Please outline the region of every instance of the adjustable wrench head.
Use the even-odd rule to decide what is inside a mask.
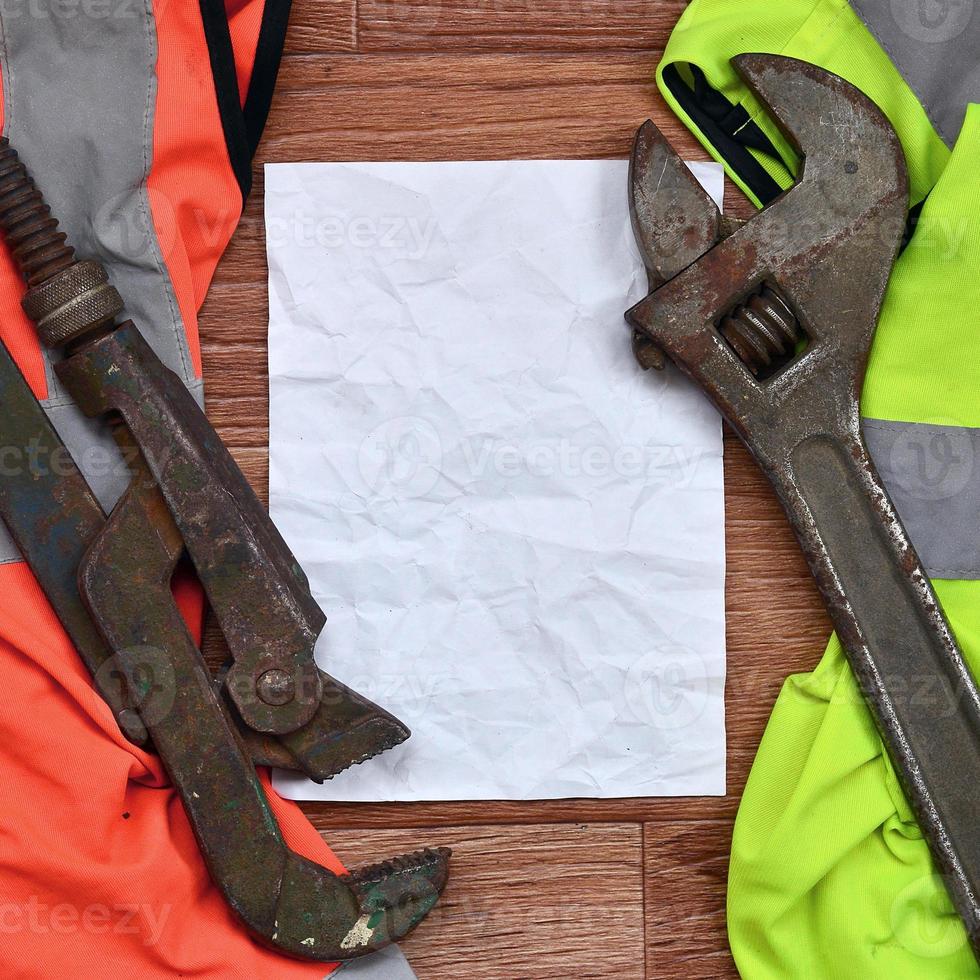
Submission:
[[[722,242],[717,212],[705,193],[682,173],[683,164],[650,122],[639,132],[633,159],[633,213],[639,245],[651,274],[651,294],[627,314],[627,321],[705,387],[734,424],[748,410],[767,414],[808,386],[819,386],[830,409],[846,406],[854,413],[880,306],[905,225],[908,200],[907,172],[901,145],[886,117],[861,92],[839,77],[793,58],[752,54],[734,58],[734,65],[805,160],[797,184]],[[685,211],[690,216],[683,234],[677,229]]]

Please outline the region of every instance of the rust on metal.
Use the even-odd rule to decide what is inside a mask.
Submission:
[[[18,454],[0,478],[0,513],[16,545],[32,569],[101,694],[112,709],[120,728],[132,742],[145,747],[149,737],[112,663],[112,654],[80,601],[77,584],[77,570],[87,548],[105,525],[103,511],[6,348],[0,343],[0,430],[4,447]]]
[[[311,721],[322,698],[322,685],[312,651],[326,620],[310,593],[305,576],[213,427],[178,377],[160,361],[130,320],[85,342],[71,356],[57,365],[57,374],[86,415],[118,414],[134,437],[178,528],[235,661],[224,682],[243,720],[256,731],[288,735]],[[288,699],[269,705],[259,694],[260,680],[272,670],[288,677]]]
[[[286,847],[255,770],[255,763],[290,767],[322,781],[405,740],[410,733],[396,718],[319,670],[312,650],[325,621],[301,569],[213,428],[179,379],[164,367],[131,322],[114,323],[122,304],[101,265],[78,261],[30,176],[5,138],[0,140],[0,229],[29,288],[23,304],[45,343],[67,353],[56,369],[83,412],[106,417],[133,470],[130,485],[107,519],[6,351],[0,358],[0,426],[16,446],[39,439],[50,452],[63,453],[70,464],[37,476],[26,470],[0,480],[0,512],[127,735],[156,749],[179,792],[212,877],[230,905],[258,939],[289,955],[327,962],[357,957],[402,938],[428,914],[446,885],[450,851],[431,848],[341,876],[303,858]],[[182,554],[189,553],[233,657],[215,683],[173,600],[170,582]]]
[[[863,94],[839,77],[796,60],[766,55],[743,55],[733,64],[806,158],[797,185],[729,236],[708,213],[715,205],[691,180],[666,139],[649,122],[639,131],[632,166],[633,216],[651,277],[651,294],[626,315],[633,329],[693,378],[708,394],[746,444],[773,485],[799,539],[843,645],[974,948],[980,954],[980,835],[976,822],[980,764],[980,696],[925,573],[875,469],[862,437],[858,399],[881,305],[906,222],[908,180],[902,147],[886,118]],[[926,677],[945,695],[934,703],[914,702],[909,693]],[[688,234],[679,231],[680,215],[691,214]]]
[[[346,959],[381,948],[413,928],[433,907],[446,883],[449,852],[439,848],[393,861],[389,877],[373,868],[342,877],[297,855],[286,846],[253,766],[217,693],[198,650],[170,594],[170,581],[185,544],[147,470],[136,476],[83,561],[78,576],[83,599],[98,620],[154,744],[177,788],[212,877],[232,908],[252,932],[284,952],[325,962]],[[130,439],[129,431],[120,427],[120,438]]]

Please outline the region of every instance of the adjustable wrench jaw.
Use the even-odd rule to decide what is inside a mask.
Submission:
[[[652,121],[646,121],[637,133],[629,169],[630,213],[635,237],[646,267],[650,292],[654,291],[692,264],[716,244],[720,237],[721,215],[716,205]]]
[[[720,237],[721,215],[716,206],[653,123],[648,121],[638,131],[630,164],[629,178],[631,219],[635,237],[646,267],[649,290],[654,291],[704,254]],[[642,368],[662,370],[665,366],[664,353],[647,334],[638,329],[633,330],[633,351]]]
[[[627,321],[709,391],[734,426],[745,413],[780,421],[782,442],[791,416],[802,440],[809,430],[839,420],[843,409],[856,425],[860,387],[884,293],[906,219],[908,184],[902,149],[888,121],[870,101],[844,81],[805,63],[776,56],[744,55],[734,60],[736,68],[780,123],[806,160],[797,185],[721,242],[717,209],[651,122],[640,129],[634,149],[632,197],[634,222],[654,291],[627,313]],[[767,303],[789,324],[786,332],[771,320]],[[686,233],[678,230],[685,213],[692,215]],[[782,412],[789,405],[809,407],[807,412]]]

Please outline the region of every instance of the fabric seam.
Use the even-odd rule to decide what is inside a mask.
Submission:
[[[918,101],[937,136],[951,150],[952,146],[946,138],[923,94],[919,89],[899,67],[899,61],[889,44],[882,37],[877,30],[849,0],[847,0],[852,10],[864,26],[873,37],[888,57],[896,71],[901,77]]]
[[[152,67],[147,87],[143,123],[143,172],[139,192],[139,210],[143,220],[147,238],[152,244],[154,267],[160,279],[170,313],[170,325],[180,359],[183,382],[196,378],[190,361],[189,352],[181,315],[177,305],[169,270],[165,264],[153,220],[149,200],[149,179],[152,168],[152,123],[157,92],[156,66],[159,56],[159,46],[152,0],[144,0],[145,22],[145,37]]]

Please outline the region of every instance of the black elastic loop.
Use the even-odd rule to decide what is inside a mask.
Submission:
[[[292,0],[266,0],[263,15],[248,92],[243,109],[244,120],[250,155],[254,157],[267,121],[282,55]]]
[[[778,151],[760,127],[752,121],[744,107],[730,102],[723,94],[710,86],[703,72],[695,65],[689,65],[695,88],[688,87],[675,64],[671,64],[663,70],[664,82],[681,107],[744,183],[764,206],[782,194],[782,188],[752,155],[749,148],[765,153],[779,159]]]
[[[901,251],[905,250],[913,240],[918,227],[922,211],[928,197],[911,208],[909,212],[906,227],[901,246]]]
[[[199,0],[206,42],[208,47],[218,106],[230,162],[244,201],[247,197],[252,184],[251,163],[252,156],[249,147],[237,78],[237,74],[226,9],[223,0]]]

